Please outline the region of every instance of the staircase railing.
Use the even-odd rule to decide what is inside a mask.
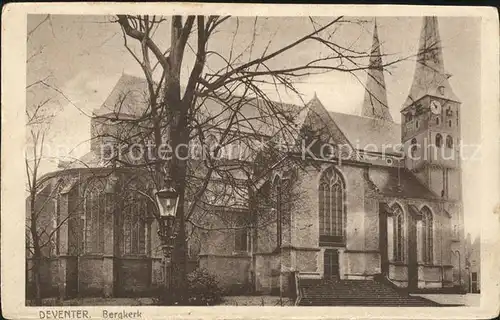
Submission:
[[[401,293],[408,293],[406,288],[403,288],[398,286],[393,282],[391,280],[386,274],[377,274],[376,276],[375,274],[374,280],[389,286],[395,290]]]

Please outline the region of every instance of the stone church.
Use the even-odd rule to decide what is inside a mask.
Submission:
[[[276,198],[271,213],[281,217],[261,228],[253,227],[194,233],[188,239],[188,254],[191,265],[205,268],[219,277],[222,285],[233,292],[277,293],[289,285],[290,274],[298,272],[300,278],[334,278],[358,280],[372,280],[382,276],[395,285],[413,290],[459,286],[465,263],[457,259],[456,252],[463,253],[463,219],[460,152],[460,101],[450,85],[443,60],[437,17],[424,17],[413,81],[403,106],[388,106],[377,25],[374,30],[372,50],[361,116],[329,111],[316,96],[308,103],[301,125],[322,128],[329,144],[347,146],[351,156],[341,162],[336,159],[306,159],[301,169],[291,173],[271,169],[261,185],[264,191]],[[90,152],[81,159],[43,177],[44,186],[39,193],[44,198],[43,216],[48,232],[55,229],[55,235],[43,250],[45,257],[42,281],[47,291],[67,297],[82,295],[120,296],[133,294],[144,295],[163,283],[162,260],[157,222],[148,212],[149,204],[136,196],[147,185],[131,181],[143,175],[129,168],[111,168],[103,166],[96,156],[98,146],[92,144]],[[93,125],[114,104],[122,92],[145,90],[145,80],[123,74],[104,104],[94,111]],[[280,203],[283,185],[292,185],[301,197],[301,205],[286,207]],[[226,213],[242,219],[252,218],[259,225],[260,216],[254,216],[251,207],[243,202],[229,208]],[[133,105],[122,103],[122,114],[133,118],[135,113]],[[27,249],[27,285],[29,290],[32,279],[30,268],[32,256]],[[390,110],[400,109],[402,124],[394,123]]]

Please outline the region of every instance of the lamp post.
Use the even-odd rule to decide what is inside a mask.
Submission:
[[[158,204],[161,224],[158,232],[162,245],[162,249],[164,257],[164,276],[165,274],[164,283],[166,292],[169,298],[171,297],[172,283],[172,252],[176,235],[174,231],[174,223],[179,200],[179,195],[172,185],[172,180],[168,178],[165,181],[165,187],[156,192],[156,200]]]

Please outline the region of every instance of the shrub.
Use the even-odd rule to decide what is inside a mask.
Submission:
[[[187,275],[187,282],[182,289],[175,290],[175,294],[167,292],[163,287],[159,288],[160,291],[157,297],[153,299],[154,303],[152,304],[163,305],[181,305],[202,306],[215,305],[222,302],[223,290],[220,286],[217,277],[213,275],[207,270],[199,267]]]
[[[223,290],[220,286],[217,277],[213,275],[207,270],[202,268],[196,269],[187,276],[187,299],[186,303],[189,305],[205,306],[206,305],[215,305],[222,302]]]

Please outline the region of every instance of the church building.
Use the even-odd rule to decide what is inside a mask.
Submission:
[[[444,63],[437,17],[424,17],[413,79],[406,101],[400,106],[389,106],[383,69],[382,53],[376,24],[374,30],[371,57],[361,115],[338,113],[324,105],[316,95],[308,104],[300,124],[303,130],[320,127],[323,142],[345,151],[328,158],[306,155],[299,170],[270,170],[260,183],[259,191],[272,197],[271,223],[260,223],[261,215],[256,215],[251,205],[244,201],[225,210],[234,220],[251,221],[246,228],[193,231],[188,237],[188,256],[193,267],[202,267],[217,275],[223,286],[231,292],[268,294],[288,290],[291,273],[297,273],[301,279],[324,279],[375,280],[381,277],[395,285],[413,291],[429,288],[435,289],[461,286],[459,274],[465,274],[465,262],[457,258],[457,252],[464,254],[464,225],[462,201],[460,146],[460,100],[451,87]],[[47,223],[47,233],[61,225],[44,251],[45,256],[43,284],[53,293],[68,297],[80,295],[119,296],[147,294],[163,282],[161,243],[158,236],[158,223],[149,213],[149,203],[140,199],[141,188],[149,188],[145,176],[132,168],[112,168],[103,166],[96,157],[98,146],[93,144],[89,153],[81,159],[43,177],[44,185],[39,196],[52,199],[44,202],[43,215]],[[103,105],[94,111],[91,135],[95,135],[95,127],[108,106],[115,105],[123,92],[145,90],[145,80],[123,74]],[[132,104],[120,103],[122,114],[133,118],[137,113]],[[287,205],[285,188],[299,195],[298,205]],[[393,122],[390,109],[401,111],[401,124]],[[27,287],[33,281],[29,271],[31,255],[27,250]]]

